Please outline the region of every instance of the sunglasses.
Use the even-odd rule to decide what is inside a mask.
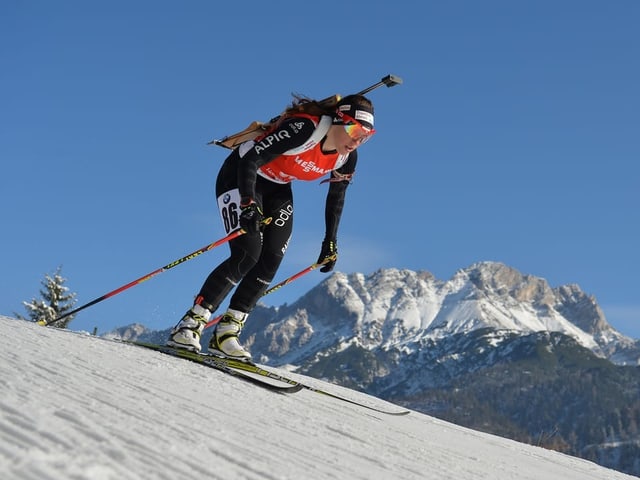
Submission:
[[[348,136],[359,144],[361,144],[365,142],[376,132],[375,129],[370,129],[364,126],[354,118],[342,112],[338,111],[337,114],[339,118],[343,121],[343,126]]]

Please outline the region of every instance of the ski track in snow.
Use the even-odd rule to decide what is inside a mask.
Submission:
[[[41,327],[34,324],[0,317],[0,335],[13,340],[2,348],[0,356],[0,478],[10,480],[110,480],[194,478],[217,479],[410,479],[609,480],[636,478],[576,458],[456,426],[416,412],[400,418],[377,413],[307,390],[288,395],[271,392],[201,365],[137,347],[77,333]],[[280,372],[316,387],[376,406],[392,409],[399,408],[379,399],[310,378]]]

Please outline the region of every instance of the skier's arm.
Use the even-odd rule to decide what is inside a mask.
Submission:
[[[343,166],[332,172],[331,176],[329,189],[327,195],[325,209],[325,237],[322,243],[321,252],[316,263],[324,265],[320,271],[325,273],[331,271],[334,267],[337,260],[337,233],[339,224],[343,209],[346,190],[355,171],[355,167],[357,162],[357,151],[353,151]]]
[[[240,146],[240,160],[238,166],[238,184],[242,204],[246,204],[255,198],[255,187],[257,171],[260,167],[268,163],[287,151],[300,146],[306,142],[315,130],[315,124],[309,119],[297,117],[293,117],[286,120],[273,132],[258,142],[253,143],[247,150],[243,151],[244,144]]]
[[[343,210],[346,191],[354,174],[357,161],[357,150],[351,152],[347,161],[342,167],[332,172],[325,204],[325,240],[336,241],[339,224]]]

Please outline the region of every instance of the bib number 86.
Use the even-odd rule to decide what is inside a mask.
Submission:
[[[224,193],[218,197],[218,206],[225,230],[227,234],[231,233],[239,228],[239,215],[240,207],[239,209],[240,197],[238,188],[231,190]]]

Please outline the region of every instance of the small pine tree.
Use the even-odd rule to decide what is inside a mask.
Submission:
[[[24,301],[23,303],[28,313],[29,319],[25,318],[18,314],[17,317],[23,320],[29,320],[34,322],[43,321],[47,324],[59,328],[66,328],[68,324],[73,320],[73,314],[56,322],[53,321],[72,309],[76,302],[75,293],[69,293],[69,288],[63,285],[67,280],[61,276],[61,265],[52,276],[47,274],[41,284],[43,287],[40,291],[41,299],[34,298],[29,302]]]

